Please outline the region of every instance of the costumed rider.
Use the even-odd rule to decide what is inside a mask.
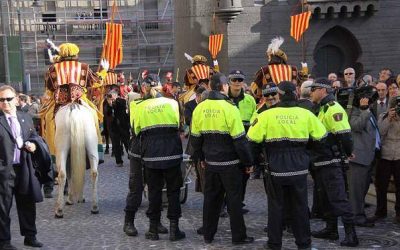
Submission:
[[[304,80],[308,75],[308,69],[306,63],[302,63],[302,69],[299,73],[297,67],[287,64],[288,58],[285,52],[280,48],[284,41],[283,37],[277,37],[272,39],[270,43],[266,52],[266,56],[268,61],[267,65],[263,66],[257,71],[255,75],[255,79],[252,83],[250,87],[251,90],[257,100],[262,97],[262,86],[268,83],[278,83],[285,81],[295,82]]]
[[[50,61],[54,63],[48,69],[45,76],[45,87],[46,89],[44,101],[39,112],[41,119],[43,137],[49,145],[50,153],[52,154],[53,162],[55,162],[55,146],[54,142],[55,130],[55,123],[54,118],[55,114],[60,107],[69,103],[77,102],[89,108],[92,112],[96,126],[99,146],[98,147],[100,160],[103,152],[102,143],[99,127],[99,120],[103,120],[103,116],[92,102],[88,99],[86,95],[88,87],[98,87],[100,80],[104,78],[108,69],[109,65],[106,60],[101,60],[101,71],[94,73],[90,68],[88,64],[79,62],[78,59],[79,48],[76,44],[70,43],[62,43],[57,50],[59,55],[50,54]]]
[[[147,80],[142,84],[143,100],[131,106],[131,123],[134,135],[139,138],[140,144],[135,144],[136,147],[131,148],[131,154],[137,154],[144,165],[149,194],[149,206],[146,214],[150,220],[150,226],[149,230],[145,235],[146,239],[155,240],[159,239],[159,229],[161,213],[162,191],[166,182],[168,201],[168,209],[167,216],[170,221],[170,233],[169,240],[176,241],[185,238],[185,233],[179,230],[178,222],[181,216],[180,193],[180,189],[183,183],[181,168],[182,154],[183,153],[181,140],[179,134],[179,104],[174,100],[160,96],[159,90],[159,81],[155,81],[153,78]]]
[[[209,85],[209,81],[214,71],[206,64],[207,60],[205,56],[201,55],[195,55],[192,59],[192,57],[185,53],[186,58],[192,62],[192,67],[186,70],[186,73],[184,77],[184,81],[186,92],[182,94],[179,98],[183,105],[192,100],[196,98],[195,89],[197,85],[203,86],[207,89],[210,89]]]

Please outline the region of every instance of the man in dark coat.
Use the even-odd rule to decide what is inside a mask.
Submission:
[[[36,145],[29,141],[30,137],[36,135],[32,119],[30,115],[16,110],[16,92],[12,87],[5,85],[0,88],[0,169],[0,249],[17,249],[10,244],[11,237],[10,228],[10,212],[13,196],[15,196],[20,227],[21,235],[25,236],[24,244],[33,247],[41,247],[42,245],[36,238],[37,231],[35,223],[36,215],[36,207],[35,203],[43,200],[39,181],[36,177],[31,158],[31,154],[36,150]]]

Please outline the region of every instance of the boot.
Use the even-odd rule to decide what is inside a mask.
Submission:
[[[312,236],[316,238],[320,238],[324,239],[335,240],[339,239],[338,231],[337,218],[336,220],[328,221],[326,223],[326,227],[323,229],[319,231],[315,231],[311,233]]]
[[[124,233],[125,231],[126,235],[131,236],[137,236],[137,228],[136,230],[134,219],[127,219],[125,216],[124,229]]]
[[[150,226],[149,231],[145,233],[145,237],[146,239],[155,240],[159,240],[158,229],[158,227],[159,221],[155,221],[151,220],[150,222]]]
[[[345,234],[345,238],[340,244],[341,246],[354,247],[358,246],[359,242],[357,237],[354,224],[352,224],[344,223]]]
[[[170,241],[177,241],[185,238],[185,233],[181,231],[180,232],[178,220],[170,220],[170,238],[169,236]]]
[[[168,234],[168,229],[159,222],[157,228],[157,232],[160,234]]]

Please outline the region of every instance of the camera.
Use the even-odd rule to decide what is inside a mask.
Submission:
[[[399,117],[400,115],[400,96],[397,96],[395,99],[395,103],[396,103],[395,107],[394,107],[396,112]]]
[[[369,105],[375,102],[379,97],[378,92],[377,94],[376,88],[370,85],[366,85],[368,86],[363,86],[359,88],[348,87],[346,88],[340,88],[336,93],[336,99],[339,104],[344,108],[346,109],[349,105],[359,108],[360,104],[360,100],[364,98],[368,98],[369,100]]]
[[[369,100],[368,104],[370,105],[377,101],[379,97],[375,87],[370,85],[366,85],[368,86],[363,86],[359,88],[355,89],[354,94],[354,99],[353,106],[358,107],[359,107],[360,103],[360,100],[364,98],[368,98]]]

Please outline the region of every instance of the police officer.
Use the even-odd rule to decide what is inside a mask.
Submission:
[[[158,226],[160,222],[162,197],[162,190],[166,182],[168,201],[168,211],[167,216],[170,221],[170,240],[175,241],[185,238],[185,233],[179,230],[178,221],[181,216],[180,195],[180,189],[183,183],[180,165],[182,160],[182,146],[178,131],[179,123],[179,108],[178,103],[174,100],[163,97],[154,98],[159,95],[155,88],[158,84],[154,81],[146,81],[141,88],[144,93],[144,100],[138,103],[134,109],[132,122],[135,136],[139,137],[140,145],[140,151],[133,151],[140,154],[141,159],[145,167],[146,178],[149,192],[149,207],[146,213],[150,220],[150,229],[145,235],[146,239],[158,240]]]
[[[225,192],[230,220],[233,244],[244,244],[253,242],[255,238],[247,236],[246,229],[243,217],[241,201],[242,191],[242,172],[244,167],[246,172],[250,173],[252,164],[252,156],[246,136],[239,110],[234,105],[228,98],[228,80],[225,75],[218,73],[212,76],[210,85],[211,89],[208,98],[199,104],[194,111],[192,119],[191,142],[193,149],[192,159],[203,161],[202,163],[205,168],[205,187],[204,194],[203,215],[204,239],[206,243],[211,243],[217,230],[219,216]]]
[[[329,80],[325,78],[318,78],[311,86],[311,98],[314,103],[319,103],[321,107],[319,112],[318,117],[328,131],[328,135],[327,140],[321,152],[316,155],[314,162],[315,174],[315,178],[318,183],[317,185],[322,189],[322,195],[327,198],[324,203],[324,209],[327,213],[326,220],[326,227],[320,231],[312,232],[312,235],[317,238],[335,240],[339,239],[337,223],[337,217],[342,215],[342,221],[345,228],[345,238],[340,244],[343,246],[354,247],[358,245],[358,241],[354,225],[354,216],[345,189],[345,181],[343,173],[343,159],[352,155],[352,142],[351,131],[347,115],[345,111],[340,104],[335,101],[334,97],[331,93],[332,89]]]
[[[123,230],[128,236],[137,236],[138,232],[134,224],[135,215],[142,201],[142,196],[144,184],[143,183],[143,166],[141,158],[140,141],[140,137],[136,135],[133,131],[130,143],[129,157],[130,161],[129,188],[126,200],[125,215],[125,219],[124,223]],[[130,123],[133,129],[134,125],[133,120],[136,115],[137,104],[138,105],[146,99],[140,99],[130,102]],[[167,235],[168,231],[159,220],[157,228],[158,233]],[[143,92],[147,89],[147,85],[152,84],[153,80],[151,77],[146,77],[142,86]],[[148,99],[151,96],[147,96]],[[160,205],[160,211],[161,209],[161,203]]]
[[[292,227],[298,249],[310,248],[311,244],[310,228],[308,211],[307,190],[307,178],[309,163],[309,157],[307,153],[306,148],[309,139],[318,144],[326,135],[326,130],[320,121],[312,113],[307,110],[297,106],[296,95],[296,88],[294,84],[287,81],[282,81],[278,86],[278,90],[280,101],[275,107],[268,109],[260,114],[253,123],[248,132],[247,136],[251,142],[255,143],[260,147],[265,143],[269,165],[269,173],[272,177],[272,182],[275,192],[275,196],[269,196],[268,203],[268,238],[267,249],[280,249],[282,245],[283,215],[283,206],[284,200],[290,202],[284,206],[287,206],[292,210]]]
[[[234,104],[238,107],[244,127],[246,132],[248,131],[250,124],[250,120],[253,114],[256,110],[256,104],[255,100],[251,95],[244,93],[243,85],[244,83],[245,77],[244,73],[240,70],[232,70],[229,75],[229,90],[228,95]],[[243,173],[242,184],[242,205],[245,206],[244,201],[248,179],[249,179],[250,175],[246,173]],[[243,208],[243,213],[247,213],[249,210]]]

